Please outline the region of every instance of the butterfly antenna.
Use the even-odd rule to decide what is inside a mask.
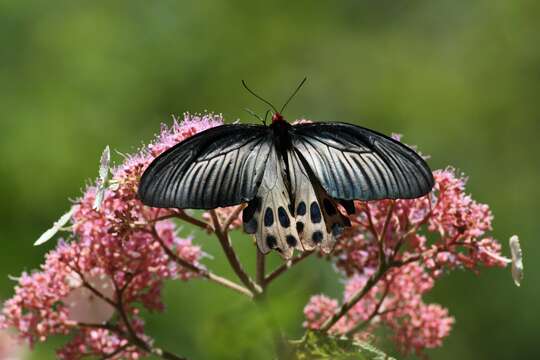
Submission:
[[[256,113],[252,110],[248,108],[243,109],[248,113],[256,118],[262,122],[263,122],[264,125],[266,125],[266,114],[264,119],[258,114]]]
[[[268,105],[276,112],[274,113],[278,113],[277,109],[268,101],[263,98],[257,94],[249,88],[244,80],[242,80],[242,83],[245,89],[249,92],[254,96]]]
[[[272,109],[268,109],[265,114],[264,121],[265,126],[266,124],[267,118],[269,113],[271,110]]]
[[[295,90],[290,96],[283,106],[280,112],[281,113],[283,113],[284,110],[288,104],[294,97],[298,92],[307,80],[307,77],[305,77],[299,84]]]

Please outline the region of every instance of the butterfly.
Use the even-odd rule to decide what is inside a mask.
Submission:
[[[141,178],[138,193],[144,204],[155,207],[166,208],[210,209],[247,203],[242,215],[244,231],[255,236],[259,250],[265,254],[274,249],[287,259],[291,257],[295,249],[302,251],[310,251],[318,248],[325,253],[331,252],[340,233],[351,224],[348,216],[355,213],[354,200],[405,199],[416,198],[429,193],[435,183],[432,173],[425,160],[412,149],[396,140],[375,131],[355,125],[338,122],[288,123],[281,114],[289,101],[303,84],[305,78],[280,111],[250,90],[243,81],[245,88],[274,109],[271,124],[227,124],[208,129],[182,141],[160,155],[148,166]]]

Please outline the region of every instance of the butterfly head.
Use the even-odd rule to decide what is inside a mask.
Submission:
[[[272,119],[272,123],[280,122],[285,120],[281,113],[277,112],[273,114]]]
[[[241,81],[245,89],[260,100],[270,106],[274,113],[272,117],[272,124],[280,123],[285,121],[285,120],[281,113],[283,112],[290,101],[296,94],[306,81],[308,78],[304,78],[299,84],[293,93],[289,97],[285,103],[282,107],[280,111],[277,111],[276,107],[268,101],[257,94],[249,88],[244,80]],[[266,126],[266,115],[264,120],[259,116],[254,113],[250,110],[246,108],[246,111],[260,119]],[[268,110],[267,113],[268,115]]]

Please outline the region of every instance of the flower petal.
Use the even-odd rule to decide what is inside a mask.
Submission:
[[[69,319],[77,322],[99,324],[104,323],[111,319],[115,310],[113,306],[106,301],[96,295],[88,288],[84,286],[79,286],[71,291],[63,301],[69,307]],[[110,277],[104,274],[86,277],[86,280],[92,287],[106,298],[113,300],[114,296],[114,285]]]
[[[99,177],[97,184],[97,189],[93,205],[93,210],[99,211],[104,197],[107,182],[109,173],[110,155],[110,149],[108,145],[107,145],[103,152],[100,160]]]
[[[515,284],[519,287],[522,280],[524,276],[523,257],[522,252],[519,241],[519,238],[516,234],[509,239],[509,243],[511,252],[512,260],[512,276]]]
[[[61,216],[59,220],[53,224],[51,228],[47,230],[34,242],[34,246],[38,246],[41,245],[49,240],[65,225],[71,220],[74,211],[72,207],[68,212]]]

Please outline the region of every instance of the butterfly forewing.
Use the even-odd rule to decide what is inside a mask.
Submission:
[[[163,153],[152,162],[143,175],[139,187],[139,196],[145,204],[156,207],[169,207],[203,209],[208,209],[238,204],[253,199],[261,182],[272,143],[271,132],[264,126],[232,124],[212,128],[195,135],[180,143]]]
[[[311,123],[294,125],[291,136],[293,146],[298,153],[302,155],[326,192],[333,198],[349,200],[355,199],[366,200],[409,198],[414,198],[424,195],[430,191],[434,183],[432,174],[424,160],[410,148],[393,139],[373,131],[358,126],[342,123]]]

